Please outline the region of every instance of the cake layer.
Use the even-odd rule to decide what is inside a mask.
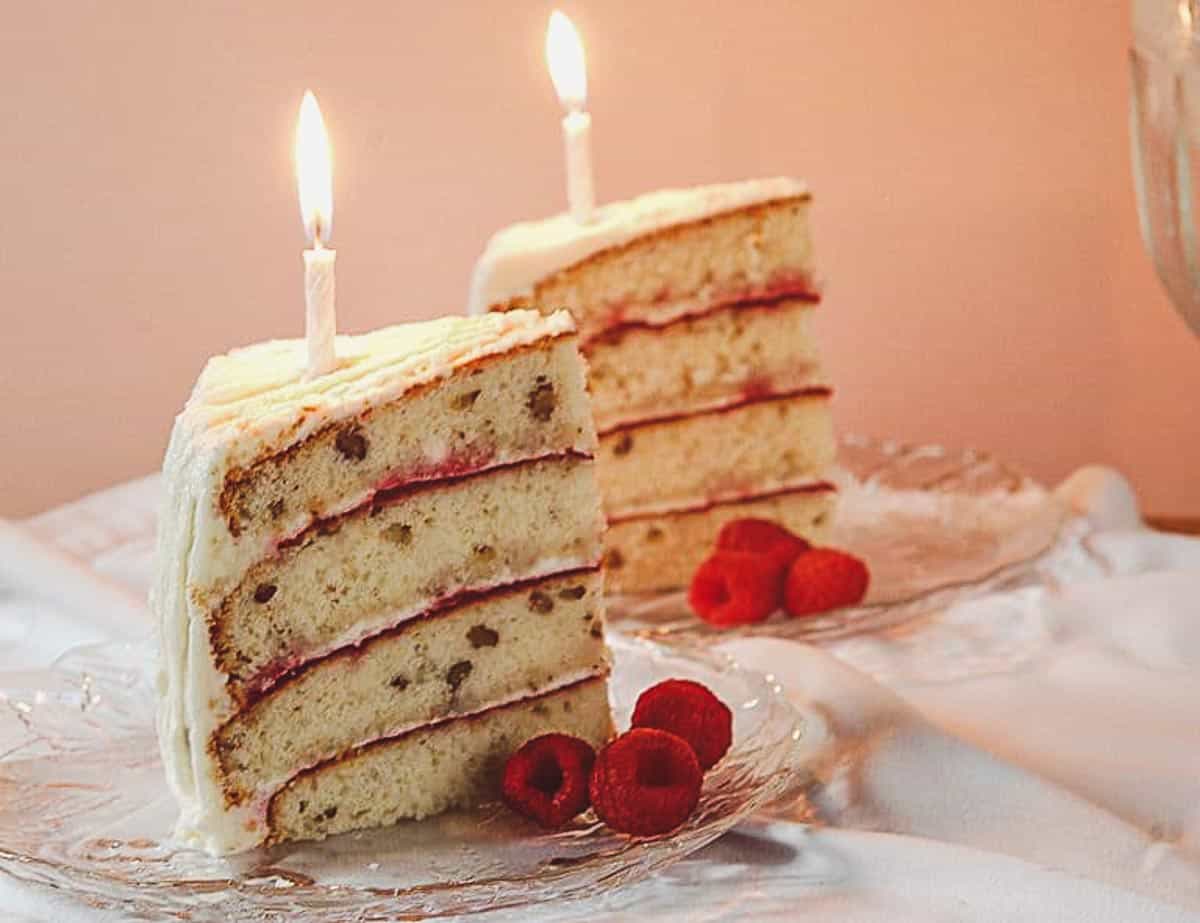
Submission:
[[[282,533],[293,533],[311,521],[359,504],[377,487],[467,472],[493,465],[569,450],[590,454],[593,450],[586,385],[573,336],[559,335],[502,355],[488,356],[454,370],[449,378],[416,386],[386,405],[368,407],[356,416],[330,424],[298,444],[227,473],[218,503],[231,534],[261,548]]]
[[[210,617],[211,641],[219,671],[227,675],[230,694],[243,702],[250,692],[304,661],[387,628],[392,621],[424,612],[462,591],[496,586],[598,562],[603,519],[597,503],[592,460],[569,454],[526,462],[457,478],[421,484],[377,496],[372,504],[330,521],[322,521],[272,557],[256,564]]]
[[[318,839],[353,829],[386,825],[405,818],[420,819],[451,808],[473,808],[497,796],[505,760],[526,741],[541,734],[558,732],[578,736],[598,747],[614,733],[603,679],[591,679],[551,693],[370,744],[299,774],[272,798],[267,816],[271,842]]]
[[[574,317],[584,343],[619,325],[633,323],[657,325],[740,301],[817,293],[808,228],[809,197],[804,196],[755,205],[668,228],[596,254],[535,284],[531,298],[514,302],[511,307],[544,307],[547,312],[566,307]]]
[[[164,469],[168,491],[163,518],[181,516],[185,502],[194,503],[188,546],[171,546],[170,554],[187,554],[186,573],[190,596],[203,608],[210,608],[279,537],[297,533],[316,516],[329,515],[362,502],[382,481],[475,464],[491,445],[497,463],[530,455],[520,445],[549,444],[556,451],[589,446],[587,414],[580,399],[582,372],[570,359],[573,322],[565,312],[544,318],[535,312],[513,312],[493,319],[452,317],[337,338],[337,368],[312,380],[306,376],[304,340],[270,341],[210,358],[173,430]],[[491,396],[482,390],[476,401],[496,399],[493,424],[471,407],[470,374],[480,368],[490,368],[489,378],[507,393]],[[422,401],[429,417],[406,415],[414,430],[404,433],[389,409],[411,397]],[[536,431],[553,426],[544,438],[519,431],[518,418]],[[438,406],[439,399],[458,403],[464,410]],[[485,432],[479,440],[468,435],[473,426]],[[515,365],[511,372],[504,369],[510,355]],[[583,424],[582,439],[573,431]]]
[[[630,323],[660,325],[719,306],[750,300],[815,294],[814,268],[808,221],[809,195],[804,191],[791,196],[763,202],[647,232],[531,281],[530,293],[499,305],[491,304],[493,310],[534,307],[548,312],[566,307],[574,317],[584,343],[614,327]]]
[[[662,327],[631,325],[615,328],[590,343],[587,349],[593,413],[597,429],[602,433],[620,425],[659,417],[692,413],[734,403],[751,396],[790,392],[826,384],[812,330],[813,301],[787,299],[776,302],[742,304],[683,319]]]
[[[818,480],[834,460],[836,453],[827,389],[757,399],[706,413],[627,426],[602,436],[597,457],[597,471],[604,508],[610,521],[633,513],[664,512],[751,493],[759,493],[806,479]]]
[[[772,520],[815,543],[823,541],[829,527],[836,500],[836,490],[829,484],[816,482],[680,512],[634,516],[610,521],[606,539],[606,584],[609,592],[635,594],[687,587],[698,565],[712,552],[718,532],[727,522],[742,518],[763,518]]]
[[[225,792],[231,803],[242,803],[263,792],[268,794],[297,771],[369,741],[562,686],[565,681],[606,673],[609,665],[603,638],[602,580],[598,569],[572,572],[500,588],[406,622],[392,630],[311,663],[283,679],[217,731],[214,748],[225,776]]]
[[[785,176],[684,188],[656,190],[627,200],[604,203],[594,210],[588,222],[580,222],[567,212],[546,219],[520,222],[498,231],[489,241],[473,272],[468,311],[475,315],[520,296],[532,296],[535,283],[594,254],[620,247],[647,234],[767,202],[809,196],[808,186],[801,181]]]

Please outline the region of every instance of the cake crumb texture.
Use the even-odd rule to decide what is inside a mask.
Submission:
[[[454,808],[471,808],[498,797],[503,765],[510,755],[528,740],[545,733],[568,733],[599,747],[614,733],[603,679],[594,679],[476,716],[453,721],[368,745],[338,760],[300,774],[272,798],[268,815],[272,841],[321,839],[345,831],[394,823],[402,819],[420,819]]]
[[[261,789],[289,778],[297,767],[311,766],[367,741],[446,718],[478,711],[493,703],[544,692],[571,679],[605,673],[609,666],[603,638],[602,580],[598,568],[534,580],[499,589],[456,607],[417,618],[355,647],[314,662],[236,715],[217,733],[217,748],[230,801],[242,802]]]

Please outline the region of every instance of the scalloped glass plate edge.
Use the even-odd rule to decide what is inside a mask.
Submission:
[[[387,840],[388,830],[346,835],[317,844],[295,844],[257,853],[231,867],[242,874],[204,877],[219,861],[145,840],[112,841],[111,850],[87,864],[70,862],[25,836],[24,848],[14,847],[16,816],[0,811],[0,872],[26,883],[67,893],[92,906],[136,913],[146,919],[225,918],[266,914],[303,914],[305,919],[324,921],[434,917],[600,894],[655,873],[711,842],[739,822],[773,804],[791,790],[826,733],[817,713],[795,709],[772,679],[744,670],[724,653],[666,648],[643,639],[613,638],[615,660],[612,694],[618,727],[625,726],[634,701],[625,686],[680,675],[705,681],[729,693],[736,688],[734,748],[706,779],[700,806],[683,828],[663,837],[639,839],[616,836],[597,823],[584,821],[564,832],[523,838],[513,846],[548,853],[528,874],[483,876],[467,881],[436,881],[405,888],[385,887],[375,872],[373,884],[321,883],[319,868],[338,843],[356,859],[369,856],[372,842]],[[41,736],[39,710],[56,709],[50,722],[74,711],[104,735],[104,722],[145,695],[147,686],[105,653],[145,650],[137,645],[97,645],[60,659],[58,668],[44,672],[44,689],[30,688],[37,674],[20,674],[19,689],[0,693],[26,735]],[[40,784],[29,774],[52,769],[58,761],[120,755],[125,737],[108,738],[108,747],[90,750],[83,744],[57,757],[39,753],[36,740],[14,740],[14,721],[0,728],[0,789],[21,800]],[[483,827],[506,812],[494,806],[484,822],[471,814],[472,824]],[[161,773],[154,753],[154,765],[137,764],[154,779]],[[201,871],[199,875],[175,877],[189,870],[189,862]],[[67,858],[74,856],[81,844],[67,843]],[[154,865],[173,872],[155,879]],[[412,822],[388,829],[422,829]],[[40,783],[46,790],[57,784],[53,779]],[[0,690],[10,677],[0,676]]]
[[[672,645],[702,646],[745,634],[802,641],[822,641],[890,630],[916,623],[964,600],[1033,583],[1047,562],[1091,530],[1087,520],[1074,514],[1051,490],[989,453],[847,435],[840,438],[839,469],[835,478],[842,496],[829,544],[865,557],[872,570],[872,584],[866,603],[805,619],[790,619],[777,615],[761,624],[722,629],[706,624],[691,612],[684,591],[609,596],[609,617],[615,631]]]

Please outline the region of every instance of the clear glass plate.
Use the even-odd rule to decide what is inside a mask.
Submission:
[[[939,611],[962,599],[1033,582],[1040,561],[1057,545],[1071,519],[1069,508],[1046,488],[995,457],[975,450],[958,451],[936,446],[918,446],[851,435],[841,439],[836,479],[841,495],[829,544],[852,552],[868,563],[872,582],[863,604],[804,619],[787,619],[780,613],[763,623],[731,629],[712,628],[693,614],[683,592],[612,598],[608,616],[621,632],[683,643],[704,643],[726,639],[732,634],[752,634],[811,641],[883,630]]]
[[[782,796],[798,779],[827,733],[818,715],[794,710],[772,681],[742,670],[720,654],[668,650],[643,640],[615,637],[611,695],[618,727],[626,727],[638,693],[663,678],[684,676],[705,683],[734,710],[734,747],[707,776],[698,809],[682,828],[664,837],[635,839],[610,832],[589,813],[561,832],[545,833],[499,806],[307,844],[291,844],[222,860],[180,847],[168,839],[176,811],[162,773],[154,732],[150,645],[112,644],[82,648],[63,656],[50,671],[0,675],[0,870],[21,880],[63,890],[94,906],[116,908],[146,919],[241,919],[271,915],[315,921],[388,919],[464,913],[602,893],[675,863]]]

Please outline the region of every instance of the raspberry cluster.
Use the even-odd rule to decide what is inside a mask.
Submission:
[[[760,519],[742,519],[727,523],[719,533],[714,552],[698,567],[689,588],[689,601],[694,611],[704,620],[718,626],[744,625],[761,621],[782,607],[792,618],[812,615],[862,602],[869,583],[869,572],[864,562],[848,553],[832,548],[816,548],[776,523]]]
[[[596,754],[587,742],[564,734],[547,734],[531,740],[512,755],[505,766],[502,788],[504,800],[514,810],[548,828],[560,827],[591,804],[600,820],[616,831],[638,836],[649,836],[670,832],[688,819],[698,803],[704,772],[716,764],[730,747],[732,738],[732,712],[710,690],[696,682],[672,679],[644,691],[635,706],[631,730],[612,740]]]

